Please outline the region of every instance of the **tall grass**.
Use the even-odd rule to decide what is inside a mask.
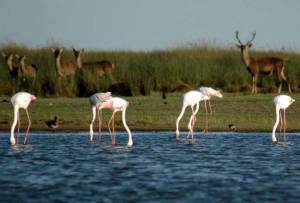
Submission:
[[[251,84],[251,78],[244,65],[241,59],[241,55],[238,50],[227,48],[218,48],[206,46],[196,46],[177,48],[167,50],[143,52],[125,51],[114,51],[110,52],[96,51],[88,51],[84,54],[83,61],[111,60],[115,64],[115,68],[111,74],[106,74],[100,77],[92,72],[85,72],[79,69],[74,77],[60,78],[56,72],[55,62],[53,54],[49,47],[41,48],[31,48],[14,44],[5,44],[0,49],[1,52],[27,55],[27,63],[35,64],[38,68],[37,77],[35,81],[30,81],[22,79],[16,82],[10,76],[7,65],[5,63],[4,59],[0,60],[0,94],[10,95],[16,91],[23,90],[29,91],[41,96],[86,96],[98,91],[107,91],[112,85],[121,84],[124,85],[119,87],[128,87],[133,95],[148,95],[152,92],[162,90],[172,92],[196,88],[200,86],[212,86],[221,89],[226,92],[250,92]],[[277,56],[287,58],[285,73],[291,83],[293,91],[298,92],[300,87],[300,54],[291,51],[281,52],[277,51],[261,52],[256,52],[251,50],[251,56]],[[261,92],[270,92],[275,91],[276,75],[271,76],[260,76],[258,84]],[[62,59],[66,60],[75,60],[71,49],[65,49]],[[283,90],[287,90],[285,86]]]

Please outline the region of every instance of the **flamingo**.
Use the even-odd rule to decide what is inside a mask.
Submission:
[[[111,93],[112,92],[107,92],[105,93],[96,93],[91,96],[90,96],[89,100],[92,107],[92,120],[90,124],[90,141],[94,140],[93,139],[93,124],[95,120],[96,116],[96,109],[98,112],[98,119],[99,123],[98,124],[99,130],[99,134],[101,134],[101,128],[102,122],[101,124],[102,116],[102,112],[100,108],[101,104],[107,100],[112,98]]]
[[[295,100],[289,96],[287,95],[278,95],[280,96],[276,96],[273,101],[276,109],[276,121],[273,128],[272,135],[272,141],[274,144],[277,143],[275,132],[280,120],[280,132],[283,126],[284,137],[285,139],[286,124],[286,120],[285,111]]]
[[[108,124],[109,130],[111,137],[112,141],[112,145],[115,145],[116,142],[115,137],[115,129],[114,125],[115,115],[116,112],[121,111],[122,113],[122,121],[125,128],[128,134],[128,141],[127,145],[128,147],[132,147],[133,146],[132,135],[130,130],[126,122],[126,110],[128,106],[129,102],[121,98],[117,97],[111,97],[111,96],[110,92],[101,94],[108,94],[106,95],[101,95],[102,99],[99,99],[99,97],[93,97],[95,95],[91,95],[93,96],[92,101],[96,103],[93,108],[93,119],[90,125],[90,140],[92,140],[93,136],[93,125],[94,119],[96,115],[96,109],[97,107],[99,113],[102,109],[109,109],[113,110],[113,112]],[[99,114],[99,133],[101,130],[101,122],[100,113]],[[100,94],[102,93],[98,93],[96,94]],[[112,131],[111,129],[112,126]]]
[[[206,119],[205,126],[203,130],[204,133],[208,132],[208,113],[207,106],[206,102],[208,101],[208,103],[210,110],[210,114],[212,114],[212,111],[210,101],[211,97],[214,96],[221,98],[223,97],[223,96],[219,90],[216,90],[210,87],[200,87],[199,90],[202,94],[206,96],[204,100],[205,107],[206,113]]]
[[[181,113],[179,115],[176,121],[176,139],[179,139],[179,123],[187,107],[190,106],[192,110],[192,114],[189,121],[188,126],[189,132],[188,137],[190,137],[190,135],[193,139],[193,128],[196,121],[196,115],[199,109],[199,102],[204,100],[207,99],[207,96],[203,95],[202,93],[198,91],[193,90],[188,92],[183,95],[183,101]],[[196,108],[194,111],[194,107],[196,104]]]
[[[31,102],[35,101],[37,98],[33,95],[29,93],[25,92],[19,92],[12,96],[11,101],[12,104],[14,108],[14,117],[13,122],[11,127],[10,136],[10,144],[13,145],[17,144],[14,134],[15,129],[17,122],[18,124],[18,132],[19,134],[20,121],[19,112],[20,107],[21,109],[25,109],[27,115],[28,121],[28,126],[26,132],[26,134],[24,140],[24,144],[27,144],[28,140],[28,133],[31,125],[31,121],[27,109]]]

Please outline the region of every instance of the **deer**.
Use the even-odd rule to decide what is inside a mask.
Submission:
[[[280,93],[282,88],[282,82],[284,81],[287,83],[289,92],[291,93],[291,88],[289,82],[288,82],[286,77],[284,74],[284,62],[287,60],[282,58],[276,57],[269,57],[253,58],[249,56],[249,50],[256,35],[256,31],[252,33],[252,38],[244,44],[243,44],[239,38],[239,33],[240,32],[236,31],[235,36],[239,44],[235,45],[241,50],[242,60],[248,71],[251,74],[252,78],[252,94],[256,94],[257,92],[257,79],[259,74],[269,75],[270,77],[275,71],[277,75],[277,79],[279,80],[280,84],[278,88],[278,93]]]
[[[77,51],[74,47],[73,49],[74,55],[75,56],[78,68],[81,69],[95,71],[98,76],[101,76],[105,74],[109,73],[114,69],[114,65],[111,61],[107,60],[98,61],[92,62],[82,62],[82,58],[81,58],[84,52],[84,49],[78,50]]]
[[[2,51],[2,55],[9,69],[11,77],[15,79],[21,77],[21,68],[20,64],[14,64],[13,61],[13,54],[7,54],[3,52]]]
[[[56,70],[57,72],[60,77],[65,78],[67,76],[74,76],[77,67],[75,62],[71,61],[61,60],[62,52],[63,52],[63,48],[57,49],[53,49],[53,48],[51,49],[54,54],[56,66]]]
[[[19,56],[17,53],[16,57],[19,61],[19,66],[20,64],[22,76],[31,78],[35,79],[36,78],[37,66],[33,64],[26,64],[25,61],[27,57],[25,55]]]

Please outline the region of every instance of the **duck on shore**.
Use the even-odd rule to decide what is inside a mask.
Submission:
[[[45,121],[45,123],[49,128],[54,129],[58,128],[59,126],[58,121],[58,117],[56,116],[55,115],[54,119],[52,119]]]

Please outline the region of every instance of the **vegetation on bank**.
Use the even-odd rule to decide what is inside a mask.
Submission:
[[[273,103],[273,99],[276,94],[263,94],[253,95],[237,93],[225,93],[223,99],[213,98],[212,101],[213,115],[209,117],[209,131],[229,131],[228,124],[232,123],[236,126],[238,131],[264,131],[271,132],[273,126],[275,121],[275,108]],[[168,93],[165,100],[162,98],[160,93],[154,93],[150,96],[123,97],[130,102],[127,112],[127,119],[128,125],[132,131],[145,130],[166,130],[175,131],[175,122],[181,110],[182,102],[182,93]],[[39,98],[30,106],[29,111],[32,121],[32,130],[47,130],[49,129],[45,123],[46,120],[55,118],[53,117],[58,115],[59,123],[59,128],[56,130],[83,130],[88,133],[89,124],[91,119],[91,109],[88,98],[74,98],[59,97],[55,98]],[[295,94],[291,95],[296,101],[286,110],[287,116],[287,131],[300,131],[300,106],[298,103],[300,100],[300,94]],[[2,96],[0,99],[0,129],[8,133],[13,119],[13,111],[12,106],[9,101],[11,98]],[[205,116],[204,106],[201,102],[200,110],[197,116],[197,121],[195,127],[195,132],[199,132],[203,128]],[[187,132],[188,119],[191,114],[190,108],[188,107],[180,124],[181,131]],[[107,130],[107,124],[112,112],[109,110],[103,110],[104,122],[103,128]],[[27,128],[26,113],[21,110],[21,129]],[[120,113],[116,113],[116,127],[120,130],[124,130],[122,125]],[[97,130],[97,120],[94,126]]]
[[[74,77],[60,78],[56,72],[54,56],[50,47],[40,48],[30,48],[23,46],[12,44],[7,44],[0,48],[0,52],[10,53],[27,56],[27,63],[36,65],[38,69],[36,79],[24,78],[17,80],[13,80],[9,74],[9,70],[3,58],[0,61],[0,95],[12,95],[15,91],[25,90],[40,96],[65,96],[69,97],[78,96],[84,97],[96,92],[109,90],[122,95],[149,95],[153,92],[163,91],[168,92],[179,92],[204,86],[210,86],[221,89],[225,92],[250,92],[251,88],[251,78],[244,65],[241,59],[241,54],[238,49],[224,48],[220,48],[211,46],[191,46],[167,50],[143,52],[125,51],[90,51],[86,50],[82,61],[89,61],[110,60],[115,64],[115,68],[111,74],[105,74],[100,77],[92,72],[81,71],[77,71]],[[286,75],[291,84],[293,92],[299,92],[300,88],[300,54],[289,51],[271,51],[259,52],[250,50],[250,55],[255,57],[266,56],[277,56],[288,59],[285,70]],[[276,76],[274,72],[272,76],[260,76],[258,84],[259,91],[264,93],[276,92]],[[62,60],[68,60],[75,61],[73,53],[71,49],[64,49]],[[284,85],[283,90],[288,89]],[[15,64],[18,61],[14,59]]]

